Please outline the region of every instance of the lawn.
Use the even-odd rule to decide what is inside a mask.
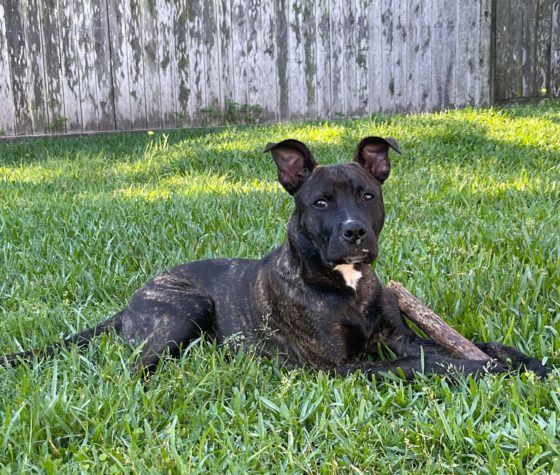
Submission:
[[[166,360],[147,383],[128,371],[134,352],[115,335],[103,335],[81,355],[74,349],[60,351],[52,360],[37,360],[17,368],[0,368],[0,465],[3,473],[412,473],[560,473],[560,214],[560,101],[540,105],[324,122],[296,122],[265,126],[0,142],[0,354],[41,346],[106,319],[121,308],[140,285],[160,271],[185,261],[215,257],[261,257],[283,241],[292,205],[290,197],[278,186],[271,157],[261,152],[267,142],[292,137],[307,142],[322,164],[348,161],[358,140],[367,135],[396,136],[404,153],[393,157],[393,172],[383,188],[387,213],[376,270],[383,280],[399,280],[470,339],[501,341],[557,366],[548,380],[541,383],[528,373],[452,383],[441,377],[421,377],[409,384],[393,377],[371,383],[360,373],[345,379],[260,359],[250,352],[231,355],[210,341],[197,341],[180,360]]]

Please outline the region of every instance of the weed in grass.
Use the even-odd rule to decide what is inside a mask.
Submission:
[[[503,341],[557,365],[560,361],[560,185],[560,102],[532,106],[321,122],[131,134],[0,142],[0,322],[2,354],[42,345],[103,320],[121,308],[135,289],[159,271],[190,260],[226,256],[259,257],[282,242],[292,202],[279,188],[269,156],[260,153],[266,143],[292,137],[308,142],[321,163],[348,161],[359,138],[372,134],[397,137],[405,154],[394,159],[392,175],[384,188],[387,213],[377,269],[384,279],[398,279],[471,339]],[[181,359],[165,361],[147,383],[133,377],[128,369],[134,351],[113,335],[104,335],[80,355],[74,349],[62,350],[50,361],[35,361],[17,368],[0,368],[0,465],[4,472],[93,473],[305,473],[560,473],[559,435],[560,391],[557,369],[550,380],[541,384],[528,375],[493,377],[451,385],[443,378],[419,378],[411,385],[391,377],[372,384],[359,374],[342,379],[257,358],[251,351],[230,353],[203,339],[190,346]]]

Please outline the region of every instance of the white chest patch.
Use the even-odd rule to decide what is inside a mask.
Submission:
[[[354,268],[354,264],[341,264],[334,267],[335,270],[339,271],[342,275],[346,283],[346,285],[356,290],[359,279],[362,277],[362,273]]]

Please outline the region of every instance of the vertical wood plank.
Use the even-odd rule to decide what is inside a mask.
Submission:
[[[521,49],[521,71],[522,93],[523,97],[537,97],[537,93],[535,89],[536,79],[536,39],[537,31],[536,26],[537,2],[540,0],[522,0],[522,26]]]
[[[233,50],[233,61],[234,93],[233,100],[239,104],[248,104],[248,87],[247,64],[247,19],[246,4],[245,0],[232,0],[232,28]]]
[[[177,126],[177,112],[175,100],[176,94],[176,77],[178,74],[176,68],[174,27],[175,3],[173,0],[158,0],[157,6],[158,18],[158,65],[161,90],[160,89],[161,104],[162,126],[165,128],[173,128]]]
[[[331,89],[332,113],[334,117],[345,116],[347,111],[345,101],[346,79],[346,72],[344,66],[344,56],[345,52],[342,43],[344,36],[343,11],[343,0],[330,0],[330,7],[331,17],[330,26],[331,48],[331,56],[330,60],[331,66]]]
[[[341,8],[342,18],[342,26],[343,30],[342,37],[338,40],[343,43],[343,54],[344,82],[344,114],[351,117],[357,114],[357,85],[356,62],[356,0],[347,0],[343,2],[343,8]]]
[[[263,119],[269,121],[278,120],[277,80],[275,33],[275,12],[274,8],[275,0],[262,0],[261,11],[261,52],[260,59],[261,63],[262,83],[261,82],[262,94],[261,103],[264,109],[263,114]]]
[[[381,86],[381,110],[384,112],[395,111],[395,71],[393,54],[394,32],[393,2],[390,0],[382,0],[382,6],[381,17],[382,25],[381,29],[382,37],[382,51],[381,64],[384,69],[383,80]]]
[[[432,55],[437,47],[432,36],[432,0],[427,0],[423,2],[418,14],[419,26],[419,53],[418,58],[419,62],[418,87],[418,96],[417,98],[418,110],[425,111],[433,110],[432,83]]]
[[[511,9],[509,19],[508,39],[509,49],[511,52],[508,69],[509,86],[507,96],[508,99],[518,98],[522,97],[523,93],[522,66],[523,57],[522,52],[523,26],[523,15],[522,4],[523,0],[511,0]]]
[[[149,128],[161,128],[163,124],[161,105],[161,90],[160,75],[159,46],[158,42],[160,22],[157,0],[142,0],[139,4],[140,20],[142,39],[142,61],[143,67],[144,99],[146,111],[146,126]]]
[[[97,93],[97,70],[96,68],[92,16],[93,18],[92,6],[90,0],[74,0],[74,15],[73,20],[75,24],[77,52],[79,79],[80,77],[80,93],[79,97],[82,113],[82,131],[87,131],[98,130],[98,123],[97,106],[98,102]]]
[[[552,0],[536,0],[536,14],[535,37],[536,47],[535,70],[535,77],[534,90],[537,97],[544,97],[550,95],[550,82],[549,78],[550,70],[551,53],[552,11]]]
[[[316,40],[315,17],[316,13],[314,0],[308,0],[303,3],[303,22],[302,26],[303,40],[304,68],[305,118],[316,118],[317,116],[316,76],[317,72],[316,61]]]
[[[469,3],[462,21],[465,22],[467,29],[465,48],[465,55],[463,60],[466,64],[466,89],[465,104],[471,106],[476,105],[476,99],[478,92],[480,77],[480,71],[479,64],[477,60],[478,56],[480,41],[480,12],[481,0],[476,0],[478,1]]]
[[[92,1],[92,15],[93,29],[94,51],[94,63],[97,79],[97,102],[98,130],[103,131],[115,130],[116,126],[115,121],[114,100],[110,48],[110,43],[112,40],[109,35],[108,13],[107,8],[107,1]]]
[[[115,119],[115,126],[117,130],[128,130],[132,128],[131,111],[131,96],[129,92],[128,46],[127,41],[127,11],[127,6],[119,0],[107,0],[109,32],[109,36],[111,44],[111,62],[113,94],[113,103]]]
[[[289,20],[288,3],[289,0],[276,0],[275,5],[276,26],[277,70],[277,82],[279,119],[286,119],[290,117],[289,98],[290,96],[288,78],[288,70],[290,58],[290,46],[288,42],[288,24]]]
[[[443,99],[443,108],[449,108],[457,104],[455,82],[456,84],[456,75],[455,64],[457,56],[456,37],[456,24],[458,16],[457,3],[453,0],[444,0],[444,33],[446,38],[444,52],[445,50],[442,73],[444,74]]]
[[[356,0],[355,24],[354,28],[356,56],[355,60],[356,70],[356,94],[355,115],[362,116],[367,114],[369,107],[368,103],[369,101],[368,80],[369,56],[370,30],[368,22],[368,11],[372,6],[372,0]]]
[[[45,134],[49,132],[46,98],[45,75],[41,37],[41,6],[38,0],[28,0],[21,3],[25,26],[27,63],[30,89],[28,89],[30,104],[30,109],[33,125],[33,134]]]
[[[129,85],[131,124],[132,129],[145,129],[147,126],[145,95],[145,89],[143,55],[143,43],[141,23],[142,19],[141,0],[130,0],[129,4],[130,8],[125,10],[125,18],[126,26],[129,80]]]
[[[17,135],[29,135],[33,133],[33,127],[29,96],[30,81],[28,68],[25,39],[25,33],[20,2],[16,0],[5,0],[5,12],[7,35],[7,41],[8,51],[11,62],[10,67],[14,101]]]
[[[289,52],[288,71],[289,103],[290,117],[296,119],[304,118],[305,114],[304,51],[303,12],[303,4],[305,0],[290,0],[288,11],[289,11],[289,21],[288,36]]]
[[[560,0],[554,0],[552,4],[551,44],[550,75],[550,89],[552,97],[560,97]]]
[[[201,125],[205,119],[205,115],[201,110],[206,107],[205,70],[203,23],[204,19],[204,0],[188,0],[187,4],[189,20],[189,81],[191,92],[189,104],[189,115],[191,119],[191,125]]]
[[[478,62],[478,73],[479,71],[477,94],[475,98],[475,104],[478,106],[486,106],[491,104],[491,76],[493,73],[491,64],[492,58],[492,0],[481,0],[479,19],[479,45],[474,60]]]
[[[446,13],[444,10],[444,0],[433,0],[432,7],[432,37],[433,45],[439,45],[439,47],[432,46],[432,77],[431,81],[432,85],[431,98],[431,102],[433,110],[441,110],[443,107],[443,94],[445,83],[445,70],[444,61],[446,44],[448,40],[445,33]]]
[[[5,136],[12,136],[16,134],[16,127],[14,101],[12,86],[12,80],[10,68],[10,58],[7,37],[6,21],[7,15],[3,1],[0,5],[0,137]]]
[[[420,37],[422,3],[418,0],[407,0],[407,13],[408,11],[406,26],[406,64],[405,95],[406,107],[407,111],[416,111],[419,107],[419,68],[422,66],[419,60],[420,44]]]
[[[406,106],[406,95],[405,91],[406,85],[406,11],[406,0],[395,0],[395,15],[393,23],[393,60],[394,62],[392,66],[395,70],[394,79],[394,111],[404,111]]]
[[[495,72],[495,92],[495,100],[499,101],[508,98],[508,85],[507,74],[508,70],[510,45],[508,40],[509,30],[509,2],[506,0],[496,0],[496,11],[495,20],[496,24],[495,31],[495,46],[494,50]]]
[[[318,116],[322,118],[328,118],[332,116],[331,103],[331,71],[330,24],[331,21],[328,1],[318,1],[316,4],[316,29],[317,33],[316,40],[317,79],[316,83],[317,93],[317,104]]]
[[[455,99],[454,106],[463,106],[467,104],[468,100],[468,77],[469,73],[468,54],[469,28],[470,28],[469,19],[469,12],[473,5],[466,2],[457,2],[457,14],[455,20],[457,23],[455,40],[456,44],[455,71]]]
[[[60,47],[61,42],[58,22],[59,10],[58,0],[44,0],[43,4],[42,27],[42,43],[44,47],[45,78],[46,84],[46,100],[48,119],[48,127],[50,133],[60,133],[65,131],[64,102],[62,83],[61,79],[62,65]]]
[[[176,76],[175,82],[176,84],[174,101],[176,106],[176,118],[177,126],[184,127],[190,124],[189,106],[191,94],[190,77],[190,69],[189,12],[187,6],[187,0],[177,0],[175,5],[174,26],[175,50]]]
[[[262,98],[261,92],[262,82],[262,72],[260,58],[261,56],[259,51],[261,38],[261,0],[247,0],[248,6],[246,13],[247,17],[247,38],[246,42],[247,54],[247,76],[248,96],[247,105],[260,105]]]
[[[234,95],[234,77],[233,70],[234,66],[233,53],[232,22],[231,24],[231,0],[216,0],[217,4],[217,9],[218,27],[220,32],[219,39],[219,50],[221,78],[220,77],[221,91],[220,106],[223,110],[226,105],[226,101],[233,99]]]
[[[372,2],[371,6],[368,11],[368,17],[370,32],[370,39],[368,47],[368,90],[369,94],[368,107],[368,112],[370,114],[382,111],[381,99],[382,95],[383,73],[387,70],[383,62],[382,24],[381,19],[382,15],[381,2],[376,0]]]
[[[221,88],[220,55],[219,35],[217,13],[216,6],[214,0],[205,1],[204,8],[203,35],[205,73],[205,91],[206,95],[205,100],[206,105],[215,108],[220,108],[223,102]]]

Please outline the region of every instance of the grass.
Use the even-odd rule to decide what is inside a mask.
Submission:
[[[399,280],[471,339],[503,341],[554,365],[560,364],[560,102],[548,102],[541,105],[495,109],[453,111],[440,114],[380,116],[350,121],[299,123],[249,127],[0,142],[0,354],[38,347],[99,322],[120,309],[137,287],[158,272],[185,261],[211,257],[264,255],[283,240],[292,202],[277,184],[271,157],[260,152],[267,142],[294,136],[308,143],[322,164],[347,161],[360,137],[373,134],[397,137],[405,153],[393,157],[393,171],[384,188],[387,216],[376,267],[382,278]],[[453,386],[443,377],[419,378],[411,384],[390,378],[373,384],[359,374],[342,380],[304,369],[283,368],[277,361],[261,360],[250,352],[230,355],[207,340],[194,343],[179,361],[166,361],[147,384],[128,373],[133,351],[113,335],[104,335],[80,355],[72,348],[47,361],[37,360],[17,368],[0,368],[0,466],[3,473],[412,473],[560,473],[560,387],[557,368],[546,383],[535,382],[533,374],[467,380]]]

